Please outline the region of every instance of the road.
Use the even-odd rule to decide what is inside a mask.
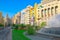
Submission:
[[[7,27],[1,30],[0,31],[0,40],[12,40],[12,31],[11,27]]]

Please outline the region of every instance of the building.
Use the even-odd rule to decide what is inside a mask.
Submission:
[[[7,13],[5,19],[4,17],[4,22],[5,26],[10,26],[11,24],[11,20],[8,15]]]
[[[21,12],[21,24],[24,24],[24,14],[25,14],[23,9]]]
[[[30,24],[33,25],[34,25],[34,20],[35,22],[34,18],[35,20],[34,9],[35,8],[30,8]]]
[[[21,11],[22,12],[17,14],[13,17],[13,21],[14,19],[13,23],[16,24],[22,23],[25,24],[33,24],[40,25],[41,22],[48,22],[49,19],[57,14],[59,14],[60,12],[60,0],[42,0],[40,4],[35,3],[33,8],[31,5],[30,7],[30,5],[26,7],[26,8]],[[17,15],[19,14],[19,16]]]
[[[20,24],[21,20],[21,13],[19,11],[17,14],[16,13],[12,19],[12,24]]]
[[[35,25],[38,25],[38,4],[36,2],[34,5],[34,9],[35,21]]]
[[[33,8],[30,8],[30,18],[31,20],[34,19],[34,24],[39,25],[40,25],[41,22],[48,22],[49,19],[57,14],[59,14],[60,12],[60,0],[42,0],[40,4],[35,3]],[[34,17],[34,18],[33,19],[33,17]],[[31,21],[30,20],[30,22],[31,22]]]
[[[30,8],[32,8],[32,6],[28,5],[30,6],[28,6],[24,9],[23,9],[21,13],[23,14],[22,19],[21,23],[22,22],[25,24],[30,24]],[[23,19],[23,17],[24,17],[24,18]]]
[[[4,26],[4,19],[2,15],[2,12],[0,12],[0,24],[3,24]]]
[[[31,24],[38,25],[38,5],[39,4],[35,3],[33,8],[30,8],[30,16],[31,22],[30,20]]]
[[[60,12],[60,0],[42,0],[40,4],[38,4],[38,13],[39,15],[38,20],[39,18],[38,22],[40,22],[44,21],[48,22],[49,19],[57,14],[59,14]]]

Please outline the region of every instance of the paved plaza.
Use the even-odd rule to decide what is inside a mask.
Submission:
[[[25,31],[24,35],[32,40],[60,40],[60,37],[49,35],[48,35],[37,33],[33,35],[28,35]]]
[[[5,28],[1,30],[0,31],[0,40],[12,40],[12,31],[10,27],[6,27],[8,28]]]

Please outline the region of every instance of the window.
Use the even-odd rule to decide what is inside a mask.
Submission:
[[[60,1],[60,0],[56,0],[59,1]]]
[[[50,17],[50,13],[49,15],[50,8],[48,8],[48,17]]]
[[[57,11],[58,6],[55,6],[55,13],[56,15]]]
[[[54,9],[54,7],[52,7],[51,10],[51,15],[53,15]]]
[[[41,12],[41,16],[43,17],[43,9]]]
[[[45,18],[46,16],[46,9],[44,10],[45,14]]]

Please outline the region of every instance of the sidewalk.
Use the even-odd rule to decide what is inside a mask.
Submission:
[[[0,31],[0,40],[12,40],[12,32],[11,28],[4,28],[4,29]]]

